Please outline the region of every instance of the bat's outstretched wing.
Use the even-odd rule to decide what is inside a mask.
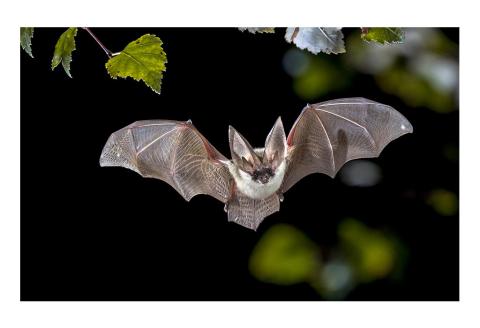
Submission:
[[[288,166],[282,187],[282,192],[286,191],[302,178],[312,173],[323,173],[333,177],[347,161],[355,159],[377,157],[386,145],[395,139],[407,133],[413,132],[412,126],[407,119],[392,107],[363,98],[345,98],[309,105],[304,109],[290,131],[287,141],[289,147]]]
[[[231,178],[229,170],[220,162],[227,159],[213,147],[198,131],[190,122],[184,122],[164,120],[149,120],[136,122],[112,134],[108,140],[101,154],[100,161],[100,166],[121,166],[133,170],[145,177],[150,177],[160,179],[168,183],[174,188],[188,201],[197,194],[207,194],[225,203],[229,199]]]

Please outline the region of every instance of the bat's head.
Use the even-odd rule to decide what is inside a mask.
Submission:
[[[254,149],[244,137],[231,126],[229,128],[229,137],[232,159],[237,168],[247,174],[252,180],[261,184],[267,184],[277,175],[279,166],[286,160],[287,148],[286,138],[282,122],[279,117],[267,137],[264,148]]]

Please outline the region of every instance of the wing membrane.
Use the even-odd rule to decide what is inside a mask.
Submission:
[[[282,188],[283,193],[305,176],[314,173],[323,173],[333,177],[347,161],[355,159],[377,157],[386,145],[396,138],[413,131],[412,126],[405,117],[391,107],[363,98],[344,98],[307,106],[302,112],[289,133],[287,141],[289,148],[288,167]]]
[[[229,199],[230,182],[231,178],[229,170],[220,162],[227,159],[213,147],[198,131],[190,122],[184,122],[161,120],[136,122],[112,134],[108,140],[101,154],[100,161],[100,166],[121,166],[132,170],[145,177],[157,178],[166,182],[174,188],[188,201],[197,194],[207,194],[225,203]]]
[[[280,210],[280,204],[278,196],[275,194],[265,199],[253,199],[238,193],[228,204],[228,221],[231,221],[251,229],[256,230],[264,218]]]

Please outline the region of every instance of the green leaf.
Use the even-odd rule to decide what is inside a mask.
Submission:
[[[106,68],[111,77],[115,79],[119,77],[125,78],[130,77],[137,81],[141,80],[154,91],[160,95],[161,83],[163,77],[163,73],[166,69],[167,58],[162,46],[162,40],[155,35],[147,34],[134,41],[129,43],[124,50],[110,58],[106,64]]]
[[[387,44],[396,43],[402,43],[404,40],[404,31],[400,28],[389,27],[385,28],[362,28],[362,32],[361,37],[364,41],[371,42],[375,42],[383,45]]]
[[[70,77],[72,77],[70,73],[70,64],[72,60],[72,53],[75,49],[75,37],[77,33],[77,28],[73,28],[71,27],[66,30],[60,37],[57,42],[55,46],[54,55],[52,59],[51,68],[53,71],[61,62],[66,74]]]
[[[239,27],[238,29],[243,32],[246,31],[247,31],[254,34],[257,33],[275,33],[275,28],[267,27]]]
[[[20,30],[20,43],[23,50],[27,53],[33,58],[33,56],[31,46],[31,40],[33,37],[34,28],[32,27],[21,27]]]

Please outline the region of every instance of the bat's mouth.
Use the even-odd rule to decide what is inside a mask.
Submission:
[[[269,182],[269,179],[267,178],[263,179],[259,179],[259,181],[263,184],[265,184]]]

